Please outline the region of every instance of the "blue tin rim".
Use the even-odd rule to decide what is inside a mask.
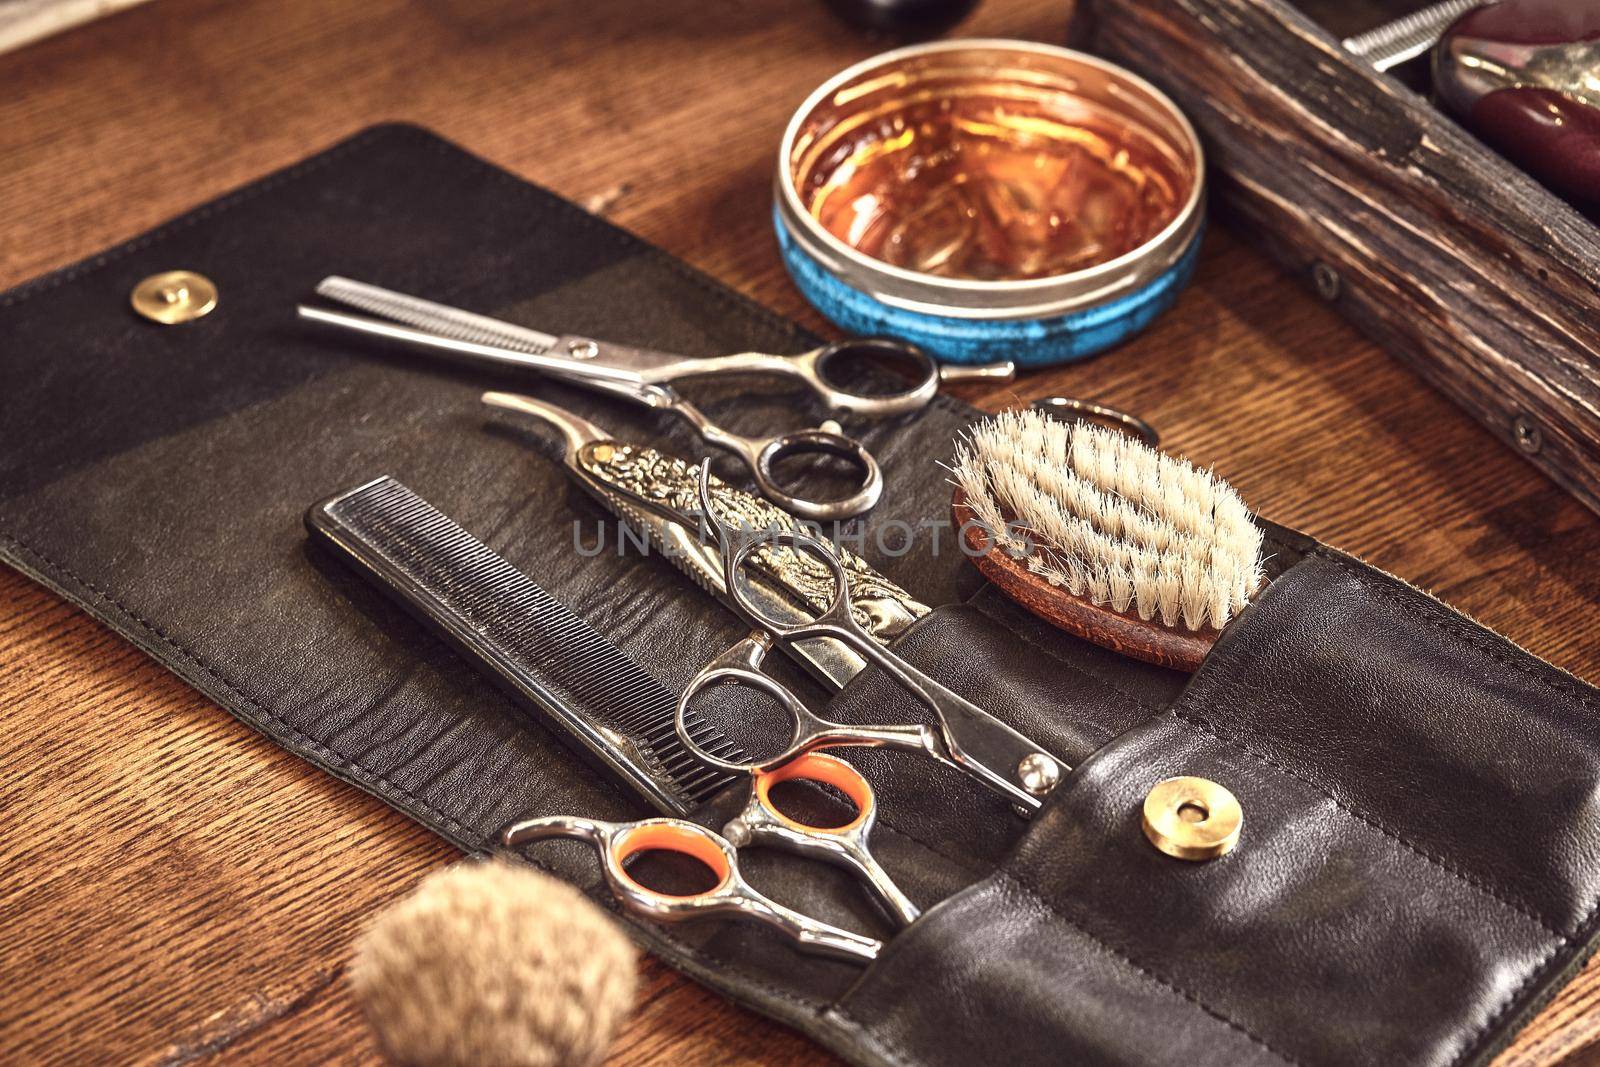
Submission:
[[[1171,266],[1135,290],[1100,304],[1059,315],[1034,318],[974,318],[928,314],[891,306],[841,280],[800,246],[785,224],[783,213],[774,205],[774,223],[782,257],[789,274],[808,301],[829,320],[854,334],[891,336],[916,344],[937,358],[954,363],[975,364],[1010,359],[1022,366],[1043,366],[1078,360],[1101,352],[1140,332],[1171,306],[1193,274],[1202,241],[1204,222],[1198,226],[1188,245]]]

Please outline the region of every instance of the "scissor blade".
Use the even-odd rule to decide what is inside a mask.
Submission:
[[[1023,784],[1025,761],[1042,758],[1053,765],[1056,778],[1071,769],[1028,738],[964,699],[947,691],[947,696],[955,698],[940,701],[939,714],[945,743],[954,761],[1029,812],[1036,811],[1042,804],[1048,785],[1040,794],[1031,793]]]
[[[328,276],[318,283],[316,292],[327,299],[442,336],[484,345],[504,347],[531,354],[542,354],[550,350],[558,340],[556,336],[504,321],[340,276]]]
[[[533,353],[446,336],[417,328],[307,305],[299,305],[297,311],[300,318],[354,332],[398,342],[409,346],[471,362],[516,368],[573,380],[592,386],[616,384],[627,388],[618,391],[628,396],[639,391],[638,375],[633,372],[592,364],[576,365],[572,359],[551,355]]]

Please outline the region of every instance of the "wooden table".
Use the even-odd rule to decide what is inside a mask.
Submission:
[[[603,214],[767,304],[821,328],[781,271],[768,219],[772,157],[787,114],[826,75],[883,47],[835,24],[815,2],[563,0],[235,0],[160,0],[0,57],[0,286],[61,266],[382,118],[415,120]],[[7,569],[0,572],[0,1062],[371,1062],[378,1054],[343,981],[349,943],[370,915],[456,854],[400,815],[276,749],[99,625]],[[1257,508],[1412,580],[1578,676],[1600,680],[1600,523],[1251,250],[1249,235],[1213,228],[1195,285],[1153,330],[1111,355],[972,398],[988,406],[1058,391],[1104,399],[1155,421],[1172,447],[1221,470]],[[615,1048],[616,1063],[799,1063],[828,1059],[800,1036],[720,1001],[649,962],[636,1015]],[[1590,967],[1503,1056],[1502,1065],[1574,1062],[1600,1047],[1600,967]],[[1069,15],[1061,0],[989,0],[963,31],[1060,41]]]

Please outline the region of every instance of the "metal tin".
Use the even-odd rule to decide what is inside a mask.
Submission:
[[[782,257],[797,286],[823,314],[853,333],[900,336],[951,362],[983,362],[1004,356],[1026,365],[1055,363],[1092,355],[1136,333],[1171,305],[1192,273],[1203,228],[1204,156],[1194,129],[1172,101],[1146,81],[1114,64],[1073,50],[1029,42],[982,39],[921,44],[888,52],[846,69],[824,83],[800,106],[784,133],[777,165],[774,217]],[[836,237],[808,208],[800,190],[817,188],[820,167],[838,166],[842,151],[833,143],[868,124],[901,122],[897,108],[941,106],[982,92],[987,100],[1018,100],[1035,109],[1092,115],[1096,123],[1136,141],[1159,164],[1163,181],[1170,183],[1170,218],[1137,246],[1102,262],[1059,274],[1003,280],[949,276],[898,266]]]

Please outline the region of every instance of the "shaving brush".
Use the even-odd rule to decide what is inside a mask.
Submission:
[[[429,876],[408,896],[387,909],[358,940],[351,975],[355,993],[387,1053],[398,1062],[419,1067],[495,1064],[511,1067],[582,1067],[598,1063],[631,1007],[636,985],[636,951],[615,923],[577,889],[529,867],[502,861],[462,863]]]
[[[953,514],[967,552],[987,578],[1024,607],[1057,626],[1124,655],[1183,670],[1195,670],[1227,622],[1264,586],[1263,534],[1238,494],[1220,478],[1118,431],[1085,422],[1066,422],[1032,409],[1004,413],[974,425],[958,445],[953,468]]]

